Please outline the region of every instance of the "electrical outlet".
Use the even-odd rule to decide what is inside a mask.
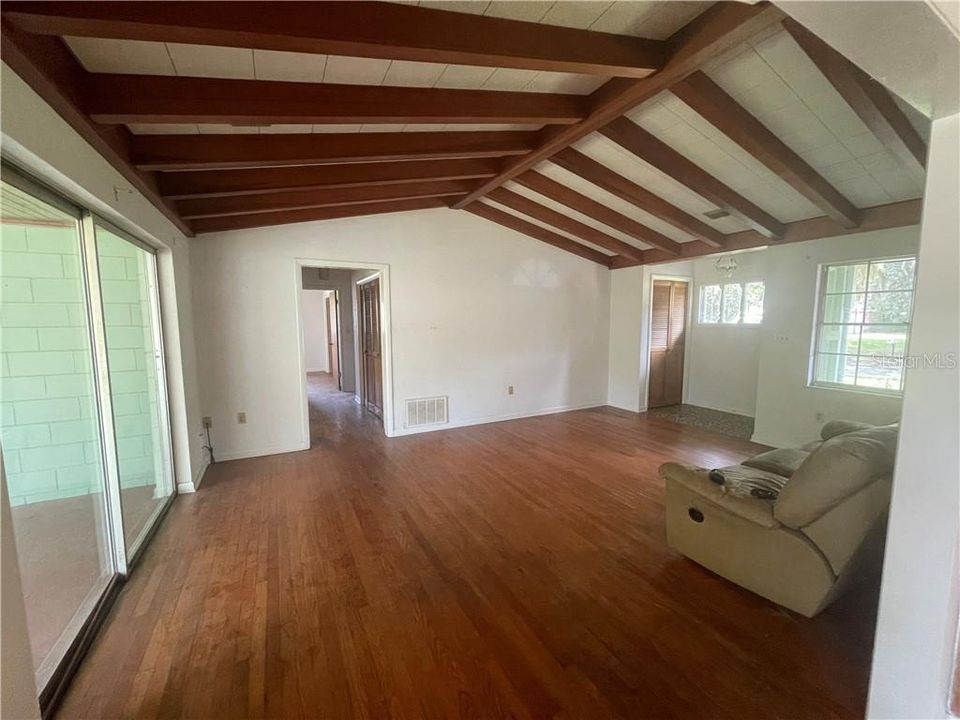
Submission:
[[[202,419],[202,426],[204,429],[208,429],[212,428],[212,418],[209,416],[204,416]]]
[[[514,387],[513,385],[509,385],[508,388],[508,395],[514,395]]]
[[[238,412],[237,415],[237,420],[238,424],[246,424],[247,422],[247,417],[245,412]]]

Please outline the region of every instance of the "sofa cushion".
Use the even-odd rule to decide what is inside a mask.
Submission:
[[[755,456],[742,462],[742,465],[772,473],[788,478],[792,476],[796,470],[809,455],[810,451],[797,448],[786,448],[782,449],[775,449]]]
[[[809,455],[794,473],[777,500],[774,515],[784,525],[795,528],[804,527],[868,484],[892,473],[899,426],[895,425],[872,427],[834,436]]]
[[[824,424],[821,430],[821,438],[825,441],[842,434],[868,429],[875,426],[869,424],[855,421],[845,420],[831,420]]]

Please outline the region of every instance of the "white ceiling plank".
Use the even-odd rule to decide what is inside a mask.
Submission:
[[[174,43],[165,43],[169,52],[178,76],[238,79],[255,79],[253,59],[253,50],[246,48],[240,48]]]
[[[327,55],[264,50],[254,49],[253,54],[255,77],[261,80],[321,83],[323,79],[327,59]]]
[[[540,21],[545,24],[582,29],[587,29],[604,14],[603,13],[614,3],[609,2],[582,0],[563,0],[554,4]]]
[[[143,134],[199,134],[199,130],[197,124],[129,124],[128,127],[131,132],[138,135]]]
[[[538,226],[549,230],[561,236],[609,256],[615,255],[607,249],[584,240],[537,219],[516,211],[511,208],[484,197],[483,202],[497,209]]]
[[[390,65],[383,79],[383,85],[407,87],[433,87],[442,74],[447,65],[443,64],[409,61],[393,60]]]
[[[555,3],[549,1],[541,0],[492,0],[484,12],[486,16],[529,22],[539,22]]]
[[[438,88],[463,89],[472,89],[481,88],[494,72],[494,68],[478,66],[448,64],[434,86]]]
[[[79,37],[65,37],[67,45],[88,72],[161,75],[170,76],[176,75],[176,70],[164,43]]]
[[[323,82],[337,84],[381,85],[392,61],[378,58],[364,58],[332,55],[327,58]]]

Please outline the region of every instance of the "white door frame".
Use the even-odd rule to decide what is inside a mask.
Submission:
[[[358,261],[329,260],[309,258],[296,258],[295,263],[296,277],[294,287],[297,295],[295,304],[299,346],[298,365],[301,403],[302,407],[301,430],[301,449],[310,449],[309,414],[307,395],[307,387],[302,298],[303,284],[302,280],[303,268],[368,269],[374,271],[359,282],[367,281],[378,276],[380,280],[381,342],[381,366],[383,390],[383,424],[384,432],[387,437],[395,437],[393,382],[391,299],[390,284],[390,270],[387,264]],[[350,283],[354,288],[357,283]]]

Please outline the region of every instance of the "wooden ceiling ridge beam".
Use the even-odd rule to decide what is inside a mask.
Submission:
[[[448,207],[447,202],[440,198],[417,198],[327,207],[322,207],[254,213],[250,214],[195,219],[191,222],[194,232],[198,234],[315,221],[347,218],[371,215]]]
[[[582,214],[656,248],[674,255],[680,255],[679,243],[631,218],[608,207],[536,171],[529,171],[519,176],[513,181]]]
[[[784,233],[784,225],[770,214],[723,183],[662,141],[627,118],[622,117],[600,129],[601,134],[677,181],[718,207],[740,218],[752,228],[771,239],[781,238]]]
[[[118,172],[185,235],[192,236],[191,226],[179,217],[171,205],[160,194],[153,174],[140,171],[132,164],[131,135],[126,128],[101,126],[91,120],[84,111],[84,98],[80,92],[88,75],[60,38],[27,35],[3,22],[1,28],[0,54],[3,60],[18,75]]]
[[[777,245],[826,238],[836,238],[859,233],[920,224],[921,219],[922,199],[914,199],[861,209],[861,223],[854,227],[845,226],[829,217],[824,216],[786,223],[784,235]],[[753,229],[725,235],[726,250],[739,250],[761,247],[769,244],[769,240]],[[611,268],[619,268],[642,264],[651,264],[674,261],[678,258],[658,250],[646,250],[641,258],[634,260],[619,257],[611,262]],[[690,258],[717,253],[716,249],[707,247],[700,243],[683,243],[681,258]]]
[[[452,180],[388,185],[279,192],[262,194],[181,200],[176,203],[180,216],[186,219],[248,214],[273,211],[354,205],[391,200],[444,197],[460,197],[470,190],[472,184],[463,180]]]
[[[468,212],[500,225],[596,263],[609,268],[614,256],[609,256],[541,226],[529,222],[515,215],[505,212],[483,202],[473,204],[466,208]]]
[[[588,99],[580,95],[498,91],[274,81],[265,80],[91,73],[87,76],[83,92],[88,113],[94,121],[106,124],[142,123],[146,124],[195,123],[258,124],[466,123],[574,124],[588,113]]]
[[[667,40],[671,52],[664,66],[657,72],[643,79],[614,78],[589,96],[591,109],[587,118],[573,125],[540,130],[538,146],[526,156],[507,162],[502,172],[495,177],[482,183],[453,207],[461,209],[524,172],[590,134],[704,66],[710,59],[740,44],[768,27],[781,21],[784,13],[766,1],[753,4],[733,2],[717,2]]]
[[[3,15],[22,30],[34,33],[212,45],[282,51],[551,71],[608,76],[644,77],[665,65],[667,44],[663,41],[389,3],[369,2],[194,2],[173,4],[162,2],[4,2]]]
[[[522,131],[504,131],[442,132],[331,133],[254,135],[242,134],[208,135],[133,135],[132,140],[132,154],[134,163],[142,169],[161,170],[186,170],[248,168],[291,165],[315,165],[403,160],[485,158],[527,154],[531,148],[536,134]]]
[[[566,148],[550,158],[551,162],[652,215],[691,235],[698,240],[720,249],[723,245],[723,234],[702,221],[671,204],[662,198],[631,181],[590,157],[572,148]]]
[[[521,213],[592,244],[603,248],[613,253],[637,260],[642,257],[643,250],[524,196],[504,188],[497,188],[488,195],[489,199],[515,211]]]
[[[783,26],[822,73],[875,136],[896,156],[900,163],[917,177],[924,178],[928,147],[886,88],[825,42],[791,18],[783,20]]]
[[[465,180],[491,177],[498,173],[500,162],[497,158],[475,158],[469,159],[400,161],[380,163],[354,163],[335,165],[298,166],[198,172],[192,171],[160,173],[158,177],[160,191],[166,198],[176,200],[252,195],[285,191],[300,191],[341,188],[383,186],[430,181]]]
[[[861,219],[859,210],[804,160],[763,124],[741,106],[704,72],[696,72],[671,87],[672,92],[711,124],[726,135],[834,220],[846,227],[856,227]]]

